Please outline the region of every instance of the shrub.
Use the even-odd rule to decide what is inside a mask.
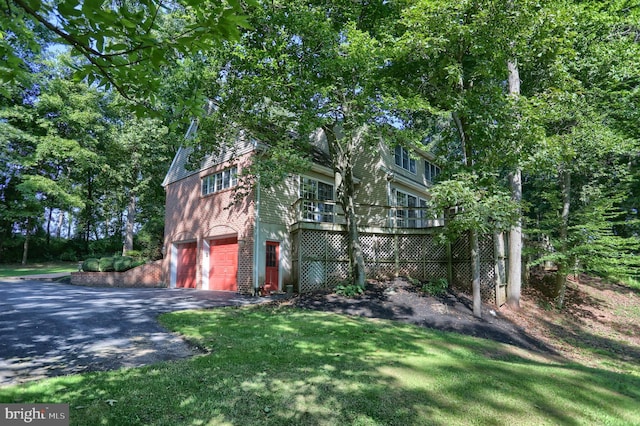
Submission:
[[[443,295],[447,292],[448,288],[448,284],[447,280],[443,278],[432,280],[422,286],[421,291],[432,296],[439,296]]]
[[[144,257],[143,253],[139,250],[130,250],[126,252],[126,256],[124,257],[130,257],[136,259],[140,259]]]
[[[95,258],[88,258],[83,262],[82,266],[82,270],[86,272],[98,272],[99,270],[99,260]]]
[[[131,268],[134,268],[145,264],[147,262],[144,260],[134,260],[132,264]]]
[[[115,270],[114,268],[114,264],[115,258],[113,257],[104,257],[99,260],[99,271],[102,272],[111,272]]]
[[[341,283],[335,287],[335,293],[342,296],[347,297],[353,297],[358,296],[364,294],[364,288],[358,285],[353,284]]]
[[[134,263],[134,261],[132,257],[128,256],[121,256],[115,258],[113,263],[114,269],[114,270],[118,272],[122,272],[132,268]]]

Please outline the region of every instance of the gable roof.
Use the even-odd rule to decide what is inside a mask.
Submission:
[[[199,167],[189,167],[190,157],[194,151],[193,147],[183,145],[179,148],[163,181],[161,186],[165,187],[172,183],[176,182],[211,167],[224,162],[229,161],[236,157],[258,149],[261,146],[265,147],[257,141],[247,138],[244,132],[241,132],[239,136],[233,144],[226,144],[219,146],[218,152],[207,156],[202,161]],[[328,169],[332,169],[332,161],[327,151],[326,142],[322,140],[322,136],[321,132],[315,132],[310,137],[310,153],[311,159],[314,164]],[[185,135],[185,140],[192,138],[196,131],[198,126],[196,120],[192,120],[191,124],[188,129]]]
[[[199,166],[193,167],[188,167],[191,160],[189,156],[194,152],[194,148],[189,146],[181,146],[178,150],[166,175],[162,183],[163,187],[183,179],[192,175],[221,163],[232,160],[234,158],[243,155],[256,149],[258,145],[256,141],[250,140],[241,134],[234,144],[224,144],[218,147],[218,151],[205,157],[201,162]],[[187,139],[196,131],[197,125],[192,124],[187,132],[185,139]]]

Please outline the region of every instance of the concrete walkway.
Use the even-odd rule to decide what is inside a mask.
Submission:
[[[234,293],[179,289],[112,288],[83,287],[49,282],[42,276],[32,277],[0,278],[0,387],[42,378],[83,372],[135,367],[162,361],[189,357],[197,353],[180,338],[168,332],[159,325],[156,319],[160,313],[188,309],[244,305],[263,302],[268,299],[243,296]]]

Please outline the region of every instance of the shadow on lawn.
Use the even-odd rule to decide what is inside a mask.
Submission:
[[[631,295],[640,296],[640,288],[635,288],[625,285],[617,283],[609,282],[602,278],[598,277],[594,277],[584,274],[579,274],[579,281],[580,283],[598,290],[608,290],[621,295]]]
[[[617,361],[630,362],[637,364],[640,362],[640,348],[621,341],[597,335],[589,332],[581,324],[571,323],[561,325],[542,320],[546,327],[553,335],[555,339],[567,342],[574,347],[594,351],[598,351],[599,357]],[[636,326],[628,324],[625,327],[625,332],[635,329],[636,333],[640,334],[640,329]]]
[[[483,305],[483,318],[478,318],[473,315],[471,299],[463,294],[448,293],[441,297],[432,297],[416,291],[410,283],[402,279],[396,279],[391,286],[368,284],[364,295],[357,298],[347,298],[327,292],[318,292],[301,295],[285,303],[302,308],[372,318],[389,319],[437,330],[453,332],[492,340],[547,354],[559,355],[554,349],[529,335],[522,329],[487,306]]]
[[[211,311],[189,311],[163,316],[164,324],[193,337],[196,344],[210,353],[187,361],[158,364],[144,368],[55,379],[48,387],[38,385],[0,389],[0,402],[70,402],[72,424],[143,424],[166,425],[195,424],[287,424],[306,425],[329,424],[423,424],[442,425],[471,423],[486,424],[548,423],[565,425],[603,423],[610,419],[629,424],[640,420],[636,411],[640,398],[640,378],[605,371],[510,356],[497,360],[485,357],[485,353],[496,352],[496,343],[378,320],[368,320],[287,308],[257,307],[249,309],[223,309]],[[106,400],[117,400],[112,407]]]

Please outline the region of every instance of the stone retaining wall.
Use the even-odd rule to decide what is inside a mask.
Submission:
[[[166,283],[162,267],[162,260],[154,261],[123,272],[77,272],[71,273],[71,283],[76,285],[97,286],[128,287],[166,287]]]

